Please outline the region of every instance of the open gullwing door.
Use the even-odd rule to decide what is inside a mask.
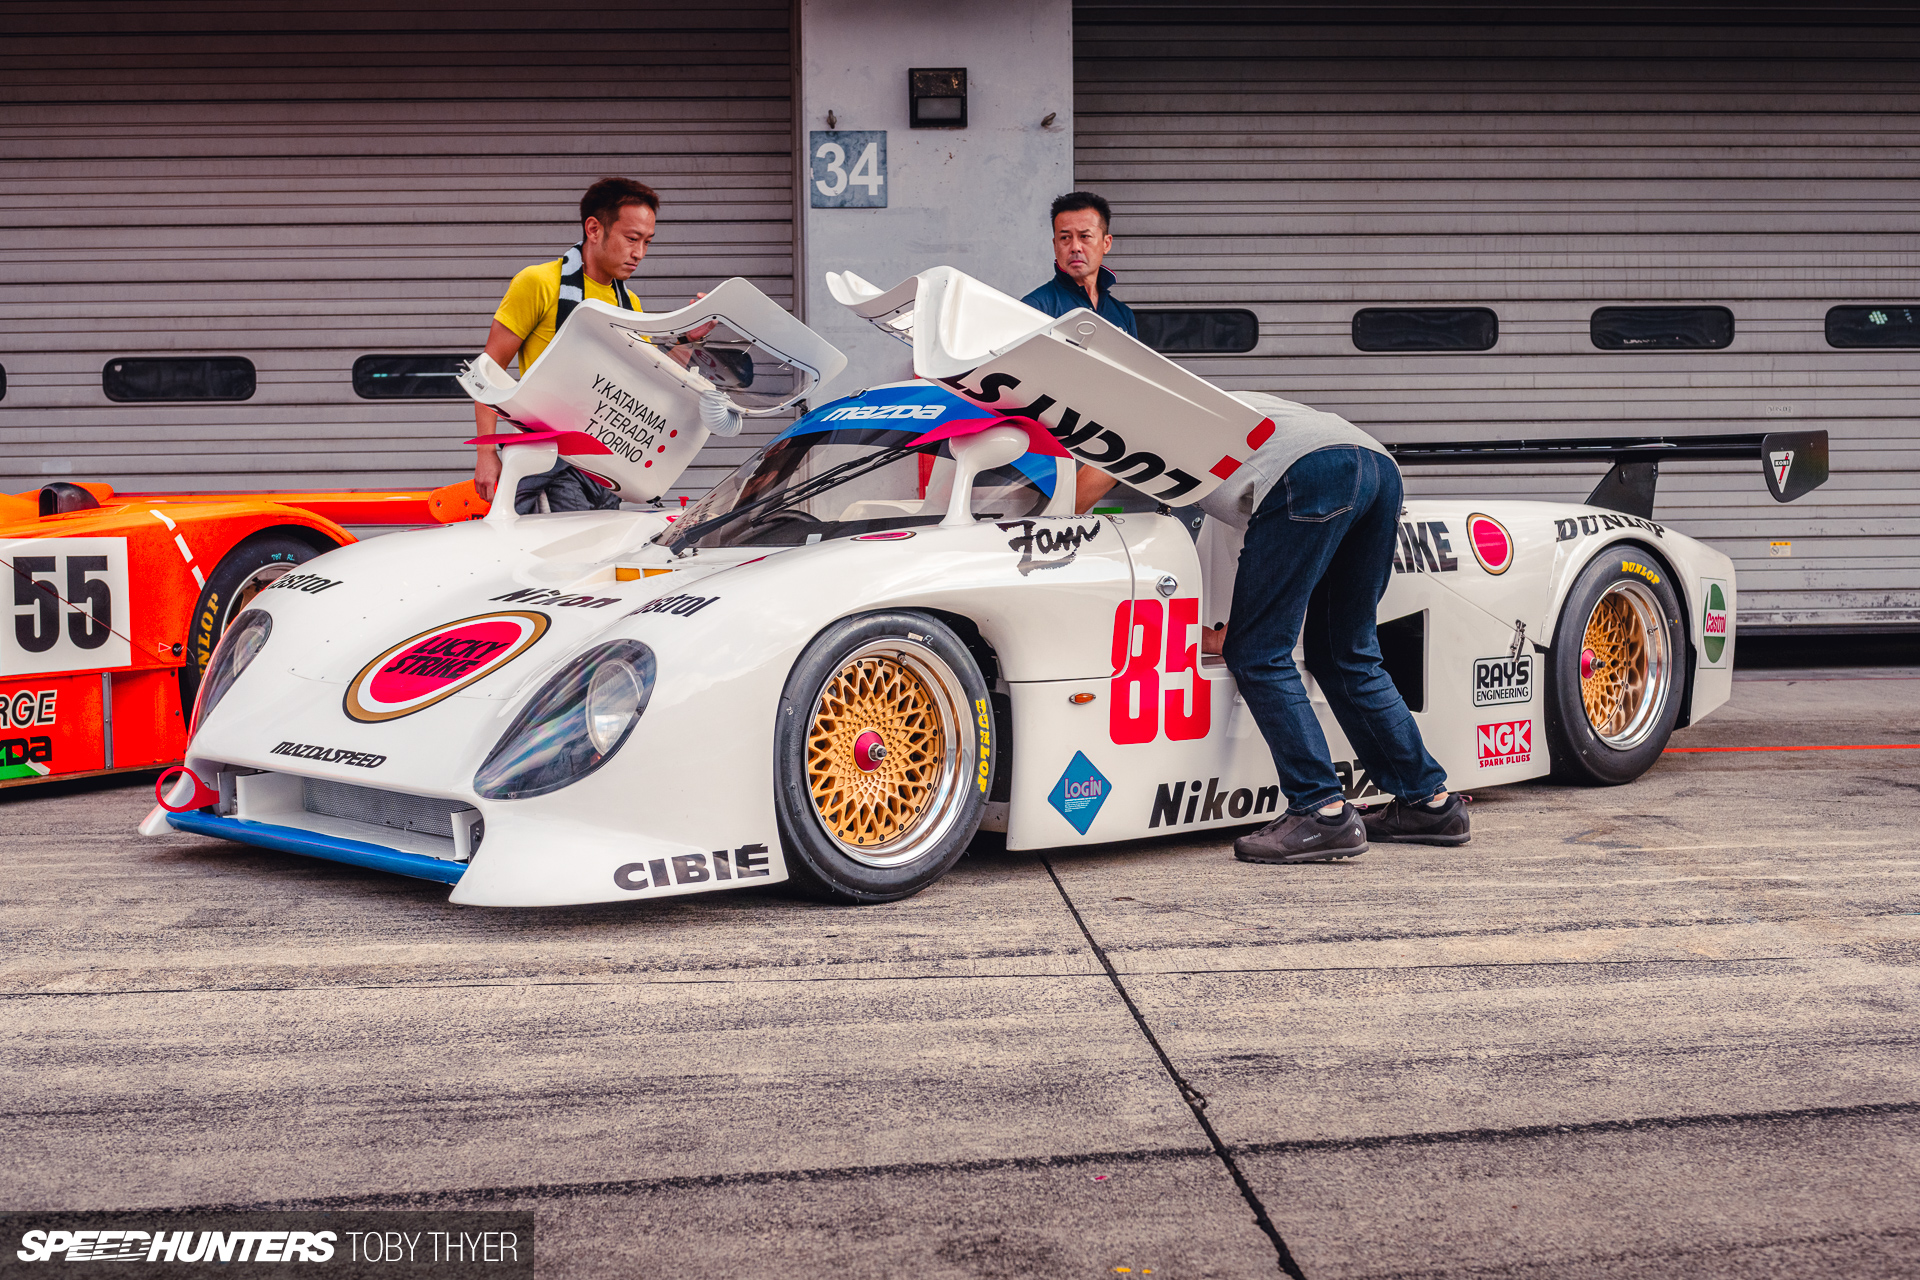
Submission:
[[[511,424],[529,430],[581,432],[603,443],[611,453],[582,456],[581,465],[608,480],[623,500],[646,501],[663,495],[696,456],[710,433],[703,423],[702,399],[715,393],[747,417],[779,413],[840,371],[847,362],[843,354],[744,279],[731,278],[689,306],[665,314],[628,311],[592,299],[577,305],[555,338],[518,381],[483,353],[460,375],[461,386],[478,402],[494,408]]]
[[[1053,318],[950,267],[930,268],[884,292],[850,272],[827,274],[833,297],[883,331],[913,345],[915,373],[997,413],[1036,418],[1077,458],[1172,506],[1196,503],[1231,475],[1276,429],[1268,417],[1145,346],[1087,308]]]

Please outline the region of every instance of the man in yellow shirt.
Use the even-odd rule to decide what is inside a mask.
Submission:
[[[587,298],[634,311],[642,310],[624,286],[643,260],[655,232],[660,198],[652,188],[631,179],[608,177],[591,185],[580,202],[583,240],[559,258],[526,267],[516,274],[493,318],[485,352],[504,369],[517,354],[523,377],[576,306]],[[535,510],[539,494],[545,491],[552,511],[618,507],[618,498],[562,460],[549,472],[522,480],[514,505],[523,513]],[[481,498],[491,500],[502,467],[496,445],[478,443],[474,483]],[[475,404],[477,435],[494,435],[498,420],[493,409]]]

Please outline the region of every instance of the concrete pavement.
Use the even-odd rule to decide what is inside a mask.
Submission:
[[[1287,869],[1236,864],[1216,837],[1042,855],[977,852],[927,894],[893,906],[848,910],[753,893],[635,906],[507,912],[448,907],[442,888],[190,837],[133,838],[149,794],[135,787],[1,792],[11,874],[0,893],[1,1107],[0,1204],[7,1208],[275,1205],[526,1207],[540,1215],[540,1270],[558,1276],[827,1277],[1279,1276],[1281,1248],[1306,1277],[1920,1276],[1919,905],[1920,750],[1672,754],[1632,787],[1596,791],[1535,783],[1478,794],[1468,849],[1378,848],[1351,863]],[[1732,705],[1674,740],[1685,747],[1920,742],[1920,670],[1743,673]]]

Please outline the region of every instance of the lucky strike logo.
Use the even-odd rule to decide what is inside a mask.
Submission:
[[[1021,387],[1021,378],[998,372],[982,376],[978,390],[969,388],[964,381],[970,374],[938,380],[970,401],[1013,417],[1025,417],[1043,423],[1058,442],[1077,458],[1166,502],[1176,501],[1196,489],[1203,480],[1169,464],[1161,455],[1131,447],[1123,436],[1049,394],[1039,394],[1025,405],[1001,405],[1002,394]],[[1250,430],[1245,442],[1250,455],[1264,445],[1277,430],[1271,419],[1263,418]],[[1220,480],[1229,479],[1242,464],[1242,459],[1224,454],[1207,473]],[[1166,487],[1151,492],[1146,486],[1163,481]],[[1049,413],[1057,413],[1057,421],[1048,421]]]
[[[1493,767],[1529,762],[1531,757],[1531,742],[1532,722],[1528,720],[1481,725],[1477,727],[1476,736],[1479,768]]]
[[[428,708],[498,669],[536,642],[547,630],[550,619],[541,613],[513,611],[461,619],[402,641],[365,665],[349,684],[343,705],[348,717],[368,724],[397,718]]]

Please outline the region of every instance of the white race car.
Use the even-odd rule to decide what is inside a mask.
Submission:
[[[1111,842],[1264,822],[1286,807],[1267,747],[1224,666],[1201,653],[1200,630],[1226,618],[1238,537],[1192,508],[1286,419],[1286,402],[1220,391],[1083,310],[1054,320],[946,267],[881,292],[850,274],[831,278],[838,298],[912,346],[917,378],[814,407],[675,520],[654,509],[519,516],[501,502],[483,520],[379,538],[330,552],[260,595],[221,640],[202,687],[185,771],[169,776],[142,832],[190,831],[449,883],[456,903],[524,906],[654,898],[781,882],[842,903],[898,900],[940,878],[983,827],[1016,849]],[[1497,443],[1400,450],[1403,463],[1563,456],[1620,460],[1589,504],[1411,500],[1379,624],[1384,660],[1454,788],[1510,783],[1556,770],[1595,783],[1629,782],[1656,760],[1671,733],[1730,695],[1735,587],[1728,557],[1650,520],[1652,464],[1661,458],[1763,455],[1774,495],[1784,501],[1825,478],[1823,435],[1690,441]],[[838,351],[737,279],[682,312],[642,316],[587,302],[519,383],[482,357],[464,384],[528,433],[506,446],[502,492],[563,453],[639,503],[663,494],[731,408],[780,412],[845,364]],[[1126,481],[1128,499],[1080,516],[1071,510],[1076,461]],[[1350,798],[1379,795],[1319,701]]]

